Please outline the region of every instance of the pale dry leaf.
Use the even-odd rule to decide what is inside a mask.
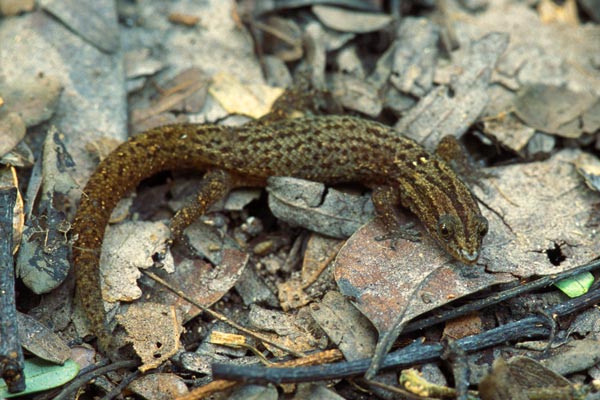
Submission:
[[[322,23],[329,28],[342,32],[364,33],[376,31],[382,29],[393,21],[393,16],[385,14],[368,12],[349,10],[339,7],[324,5],[314,5],[312,10]]]
[[[153,373],[155,374],[144,375],[130,383],[127,388],[136,394],[147,400],[170,400],[187,394],[189,391],[185,382],[184,379],[173,373]]]
[[[598,194],[588,189],[572,164],[582,153],[577,150],[563,150],[546,161],[493,168],[495,178],[484,179],[483,183],[488,189],[474,188],[475,194],[488,206],[482,208],[482,212],[489,222],[489,232],[485,239],[479,263],[485,265],[489,272],[506,272],[522,278],[534,275],[554,274],[585,263],[600,255],[600,243],[593,228],[585,225],[594,212],[593,205],[599,201]],[[496,211],[491,212],[488,207]]]
[[[141,359],[143,364],[138,368],[143,372],[159,366],[177,352],[180,347],[179,337],[183,329],[176,312],[175,307],[149,302],[143,303],[137,302],[130,305],[125,313],[117,316],[118,321],[125,329],[128,336],[126,340],[132,344],[136,353]]]
[[[321,302],[313,303],[310,308],[311,314],[315,320],[328,336],[344,355],[347,360],[353,360],[369,358],[373,355],[377,339],[376,333],[369,321],[353,306],[347,298],[338,292],[333,291],[327,293],[323,298]]]
[[[233,114],[240,114],[249,116],[253,118],[259,118],[269,113],[274,102],[283,93],[284,89],[280,88],[276,88],[261,84],[244,84],[237,78],[225,72],[222,72],[215,75],[209,88],[209,92],[228,113]]]
[[[142,293],[137,284],[137,280],[141,275],[139,268],[149,268],[155,264],[153,256],[158,253],[165,253],[165,258],[161,261],[166,271],[174,271],[173,259],[170,252],[166,252],[166,244],[170,234],[168,227],[163,222],[135,221],[125,223],[109,227],[106,233],[102,248],[100,263],[100,269],[103,297],[107,302],[130,301],[140,298]]]

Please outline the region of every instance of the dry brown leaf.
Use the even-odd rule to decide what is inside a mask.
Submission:
[[[513,277],[508,274],[487,274],[481,265],[468,266],[451,263],[448,255],[423,231],[422,242],[399,241],[395,250],[391,250],[389,241],[376,241],[375,238],[384,234],[383,228],[377,220],[365,225],[351,237],[340,251],[336,259],[335,279],[342,293],[353,298],[358,309],[371,320],[381,335],[396,326],[400,318],[407,320],[461,297],[498,283],[512,281]],[[419,222],[415,222],[418,228],[423,229]]]
[[[221,299],[239,280],[249,260],[248,254],[237,249],[224,248],[222,252],[221,262],[215,266],[200,259],[192,260],[185,260],[178,262],[177,267],[174,272],[168,274],[164,271],[158,271],[157,275],[163,278],[172,286],[177,288],[192,298],[198,303],[208,307]],[[185,323],[198,314],[200,310],[183,299],[162,287],[153,285],[145,290],[154,299],[164,304],[173,304],[177,309]]]
[[[483,329],[483,323],[479,313],[472,313],[454,319],[447,322],[444,328],[443,335],[454,340],[480,333]]]
[[[338,239],[327,237],[313,233],[310,236],[306,244],[306,250],[304,255],[301,273],[301,278],[303,287],[306,288],[316,281],[320,275],[335,257],[342,246],[344,242]]]

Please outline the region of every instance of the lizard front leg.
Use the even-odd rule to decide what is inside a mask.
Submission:
[[[416,242],[420,240],[420,232],[414,228],[414,223],[410,223],[402,225],[400,217],[398,213],[398,207],[401,203],[399,191],[390,186],[378,186],[373,189],[372,198],[378,217],[382,220],[387,231],[385,235],[376,237],[375,240],[380,241],[391,239],[391,248],[395,250],[395,244],[399,239],[403,239]]]

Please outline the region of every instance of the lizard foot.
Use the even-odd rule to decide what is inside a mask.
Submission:
[[[421,238],[421,234],[418,230],[414,228],[414,223],[410,222],[410,223],[403,225],[384,235],[379,236],[375,237],[375,241],[382,241],[390,239],[391,240],[390,247],[392,250],[396,250],[396,245],[399,240],[406,240],[414,242],[420,242]]]

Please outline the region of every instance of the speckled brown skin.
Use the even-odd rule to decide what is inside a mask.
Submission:
[[[475,263],[479,255],[482,239],[487,231],[487,223],[468,188],[441,158],[428,152],[414,141],[397,135],[389,126],[351,116],[319,116],[288,119],[281,114],[239,127],[183,124],[165,126],[150,130],[121,145],[100,164],[85,188],[73,227],[76,239],[73,246],[73,255],[77,284],[77,291],[102,347],[106,349],[110,341],[110,334],[105,327],[105,315],[101,296],[98,266],[101,246],[107,222],[114,207],[125,194],[136,187],[142,179],[164,170],[191,169],[206,172],[197,206],[183,209],[175,217],[171,225],[173,238],[179,237],[185,227],[232,188],[242,186],[263,186],[269,176],[290,176],[331,184],[339,182],[359,182],[373,189],[373,198],[377,211],[389,229],[404,233],[397,223],[397,208],[400,204],[410,209],[422,221],[428,232],[453,257],[467,264]]]

